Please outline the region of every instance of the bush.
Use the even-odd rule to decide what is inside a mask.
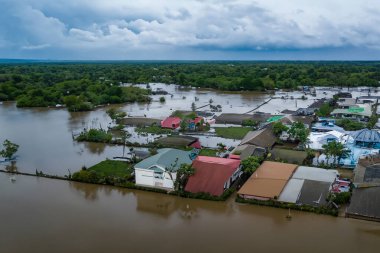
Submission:
[[[337,125],[344,128],[344,130],[349,131],[354,131],[362,129],[366,127],[363,123],[347,119],[341,119],[336,121],[336,125]]]
[[[77,137],[77,141],[83,141],[96,142],[107,143],[111,142],[112,138],[112,134],[106,132],[105,130],[101,129],[91,129],[88,131],[84,131]]]
[[[330,194],[328,198],[329,199],[333,201],[333,202],[339,205],[344,204],[346,204],[350,202],[351,196],[352,195],[351,192],[340,192],[342,193],[338,193]]]

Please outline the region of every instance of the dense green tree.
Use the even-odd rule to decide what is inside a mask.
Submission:
[[[250,175],[254,173],[260,165],[262,160],[260,157],[254,156],[250,156],[241,162],[242,167],[242,171],[248,175]]]
[[[18,144],[13,143],[7,139],[3,142],[3,145],[4,149],[0,151],[0,155],[5,158],[10,159],[11,159],[18,150],[19,146]]]

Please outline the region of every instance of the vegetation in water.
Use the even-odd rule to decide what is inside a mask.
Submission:
[[[75,139],[78,141],[83,141],[96,142],[107,143],[111,142],[112,138],[112,134],[102,129],[91,129],[89,130],[85,130]]]
[[[71,95],[82,97],[82,101],[89,102],[93,105],[139,101],[147,101],[147,90],[132,88],[123,88],[118,86],[119,82],[128,83],[147,83],[151,82],[172,83],[189,86],[211,88],[223,90],[265,90],[277,88],[293,89],[298,86],[312,83],[318,86],[346,86],[350,87],[365,86],[377,87],[380,76],[380,63],[376,62],[243,62],[194,62],[184,63],[166,62],[156,63],[143,62],[139,63],[38,63],[0,64],[0,101],[18,100],[18,106],[53,106],[63,103],[63,97]]]
[[[0,156],[1,156],[7,159],[11,159],[18,150],[19,146],[18,144],[13,143],[7,139],[3,142],[3,147],[4,147],[0,152]]]

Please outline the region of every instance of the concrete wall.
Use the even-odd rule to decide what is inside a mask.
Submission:
[[[156,172],[155,174],[153,170],[147,169],[135,168],[135,175],[136,183],[137,185],[153,187],[158,188],[162,188],[173,189],[174,185],[173,182],[176,178],[176,173],[172,173],[173,180],[172,180],[168,172],[163,172],[161,178]]]

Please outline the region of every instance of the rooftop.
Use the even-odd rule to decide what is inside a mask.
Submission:
[[[331,183],[318,181],[310,180],[304,180],[304,181],[297,203],[305,205],[317,206],[321,206],[326,204],[327,202],[326,200],[330,189]]]
[[[320,168],[304,166],[299,166],[295,172],[292,177],[294,179],[311,180],[330,183],[330,184],[334,182],[338,174],[340,173],[336,170],[329,170]]]
[[[380,133],[374,130],[364,129],[363,129],[353,133],[352,135],[355,141],[363,142],[367,142],[380,143]]]
[[[284,163],[274,162],[268,161],[264,161],[260,167],[256,170],[242,187],[239,191],[238,194],[242,195],[255,196],[262,198],[271,198],[278,197],[289,179],[297,167],[297,165]]]
[[[191,164],[192,162],[192,152],[190,151],[184,151],[176,149],[166,148],[158,150],[158,154],[152,156],[143,160],[135,165],[135,168],[146,169],[150,169],[154,167],[159,166],[165,169],[172,167],[175,170],[179,169],[180,165],[183,164]]]
[[[365,116],[370,117],[372,114],[371,107],[367,105],[355,105],[357,106],[352,106],[346,109],[334,109],[331,113],[331,115],[338,114],[343,114],[354,115]]]
[[[229,178],[230,178],[240,165],[240,160],[203,156],[199,156],[193,161],[192,166],[195,170],[195,174],[190,177],[186,185],[185,190],[189,192],[195,193],[202,192],[208,193],[215,196],[219,196],[223,194],[224,190],[224,185]]]
[[[276,136],[273,134],[272,129],[267,127],[259,130],[253,131],[248,132],[241,142],[240,145],[247,144],[255,145],[261,147],[268,148],[273,146],[276,141]]]
[[[354,188],[353,193],[347,212],[348,216],[353,216],[357,218],[360,217],[366,219],[380,220],[380,187],[371,187],[367,188]]]

